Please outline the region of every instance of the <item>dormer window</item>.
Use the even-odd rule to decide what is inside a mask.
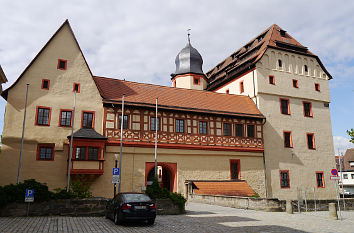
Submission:
[[[57,69],[64,70],[68,69],[67,68],[67,60],[59,59],[58,58],[58,62]]]
[[[284,30],[279,30],[280,34],[282,37],[286,37],[286,31]]]
[[[278,59],[278,64],[279,68],[282,68],[282,60]]]
[[[194,77],[193,80],[194,85],[200,85],[200,78],[198,77]]]

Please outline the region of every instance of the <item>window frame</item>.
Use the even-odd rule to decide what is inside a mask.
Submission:
[[[200,77],[193,77],[193,85],[200,85]],[[197,84],[196,82],[197,80]]]
[[[293,83],[293,87],[295,88],[299,88],[298,81],[297,79],[292,79]]]
[[[81,120],[81,128],[89,128],[87,127],[83,127],[84,117],[84,113],[91,113],[93,114],[92,123],[92,127],[90,128],[94,129],[95,125],[95,111],[90,111],[84,110],[82,111]]]
[[[152,118],[156,119],[156,117],[158,120],[158,126],[157,131],[160,131],[161,129],[161,119],[160,119],[161,117],[150,116],[150,123],[149,125],[150,131],[156,131],[156,127],[155,129],[152,129]],[[155,121],[155,128],[157,124],[156,125],[156,120]]]
[[[78,85],[78,91],[75,93],[80,93],[80,83],[73,83],[73,92],[75,92],[75,86]]]
[[[101,156],[101,148],[96,146],[80,145],[78,145],[73,148],[74,155],[73,153],[74,158],[73,159],[77,161],[99,161]],[[97,159],[89,159],[89,152],[90,148],[98,149],[97,150]],[[85,150],[84,159],[76,158],[77,154],[77,149],[80,148],[85,148]]]
[[[127,129],[131,128],[129,126],[129,115],[127,115],[123,114],[123,130],[126,129]],[[120,119],[122,115],[120,114],[119,113],[118,120],[118,128],[121,129],[120,120]],[[125,122],[124,118],[127,117],[126,126],[126,128],[125,127]]]
[[[312,150],[316,150],[315,140],[315,136],[314,133],[306,133],[306,140],[308,148],[308,149]],[[309,144],[308,141],[309,143],[308,136],[310,135],[312,135],[312,140],[313,148],[311,148],[310,149]]]
[[[308,101],[303,101],[303,109],[304,117],[314,118],[313,117],[312,106],[312,103]],[[309,112],[309,116],[306,116],[305,105],[305,104],[309,104],[309,109],[310,107]]]
[[[50,80],[48,79],[42,79],[41,89],[48,90],[49,90],[50,86]],[[46,82],[48,82],[48,87],[46,88],[44,88],[44,82],[48,81]]]
[[[36,106],[36,110],[35,125],[38,126],[50,126],[51,116],[51,107],[40,106]],[[48,124],[38,124],[38,110],[41,109],[49,109]]]
[[[323,171],[317,171],[315,172],[316,176],[316,184],[317,188],[325,188],[325,184],[324,173]],[[317,174],[322,174],[322,186],[318,186],[318,181]]]
[[[249,138],[256,138],[256,125],[254,124],[246,124],[246,135],[247,133],[246,137]],[[248,126],[253,126],[253,137],[250,137],[249,135]]]
[[[208,122],[206,121],[199,121],[198,124],[198,131],[200,135],[208,135],[208,130],[209,132],[208,127]],[[205,131],[206,129],[205,133],[202,133],[201,130],[201,123],[204,124],[204,122],[206,127],[205,128]],[[204,127],[203,128],[204,130]]]
[[[240,159],[231,159],[229,160],[230,168],[230,180],[235,180],[237,179],[233,179],[232,176],[232,168],[231,170],[232,163],[236,163],[238,167],[238,180],[242,179],[241,178],[241,168]]]
[[[245,128],[243,123],[236,123],[235,126],[235,136],[238,137],[245,137]],[[237,125],[241,125],[242,129],[241,133],[242,131],[242,135],[240,136],[237,135]]]
[[[41,143],[37,144],[37,147],[36,160],[41,161],[54,161],[55,149],[54,151],[55,147],[55,143]],[[50,159],[46,159],[40,158],[40,149],[42,148],[51,148],[52,150],[51,157]]]
[[[284,144],[284,148],[293,148],[292,133],[292,131],[283,131],[283,138]],[[286,146],[286,143],[285,138],[286,140],[285,134],[287,133],[291,134],[289,136],[289,146],[290,147]]]
[[[313,84],[315,85],[315,91],[320,92],[320,84],[318,83]]]
[[[239,85],[240,85],[239,89],[240,87],[240,93],[244,93],[244,81],[241,81]]]
[[[73,114],[73,110],[69,109],[60,109],[59,118],[59,122],[58,126],[61,127],[72,127]],[[71,117],[70,124],[69,126],[63,125],[61,125],[62,116],[62,112],[71,112]]]
[[[67,60],[62,59],[58,59],[57,69],[62,70],[67,70]],[[65,62],[65,68],[60,68],[60,62]]]
[[[269,75],[268,78],[269,84],[274,85],[275,85],[275,76],[273,75]]]
[[[227,122],[223,122],[223,136],[228,136],[232,136],[232,124]],[[225,125],[228,125],[229,127],[229,134],[227,135],[225,133]]]
[[[343,179],[348,179],[348,174],[343,174]]]
[[[178,133],[185,133],[185,128],[184,119],[175,119],[175,132]],[[181,127],[179,122],[179,127],[177,127],[177,121],[181,122],[179,121],[181,121],[183,125],[182,126],[182,132],[180,131]]]
[[[280,98],[280,113],[284,115],[291,115],[290,108],[290,100],[286,98]],[[288,113],[283,113],[282,110],[282,100],[283,100],[287,101],[287,105]]]
[[[280,182],[280,189],[290,189],[291,185],[290,184],[290,174],[289,170],[279,170]],[[287,187],[282,187],[282,176],[281,174],[283,173],[287,173],[287,177],[288,185]]]

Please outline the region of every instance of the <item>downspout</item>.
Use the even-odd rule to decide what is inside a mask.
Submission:
[[[255,90],[255,83],[254,70],[252,72],[253,80],[253,84],[254,96],[256,103],[257,109],[258,107],[258,102]]]
[[[266,164],[265,157],[265,153],[263,150],[263,161],[264,169],[265,183],[265,187],[266,197],[268,200],[268,192],[267,177]],[[264,118],[264,119],[263,128],[266,122],[266,118]],[[263,131],[264,133],[264,130]]]

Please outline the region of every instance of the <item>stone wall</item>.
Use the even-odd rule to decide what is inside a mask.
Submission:
[[[57,200],[53,200],[44,202],[36,203],[30,203],[28,215],[31,216],[46,216],[50,215],[71,216],[104,216],[106,207],[106,198],[90,198],[88,199],[77,199]],[[10,216],[13,217],[23,216],[27,216],[28,207],[28,203],[11,203],[4,207],[0,209],[0,217]],[[184,213],[184,209],[182,212],[177,205],[173,204],[171,200],[167,199],[156,199],[157,213],[159,215],[169,215],[180,214]]]

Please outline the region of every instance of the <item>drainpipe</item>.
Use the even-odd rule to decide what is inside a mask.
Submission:
[[[255,83],[254,70],[252,72],[253,80],[253,84],[254,96],[256,103],[257,109],[258,107],[258,102],[255,90]]]
[[[268,193],[267,178],[266,164],[265,157],[265,153],[263,150],[263,163],[264,167],[265,183],[265,187],[266,197],[268,200]],[[266,122],[266,118],[264,120],[263,127],[263,129]],[[264,133],[264,130],[263,131]]]

